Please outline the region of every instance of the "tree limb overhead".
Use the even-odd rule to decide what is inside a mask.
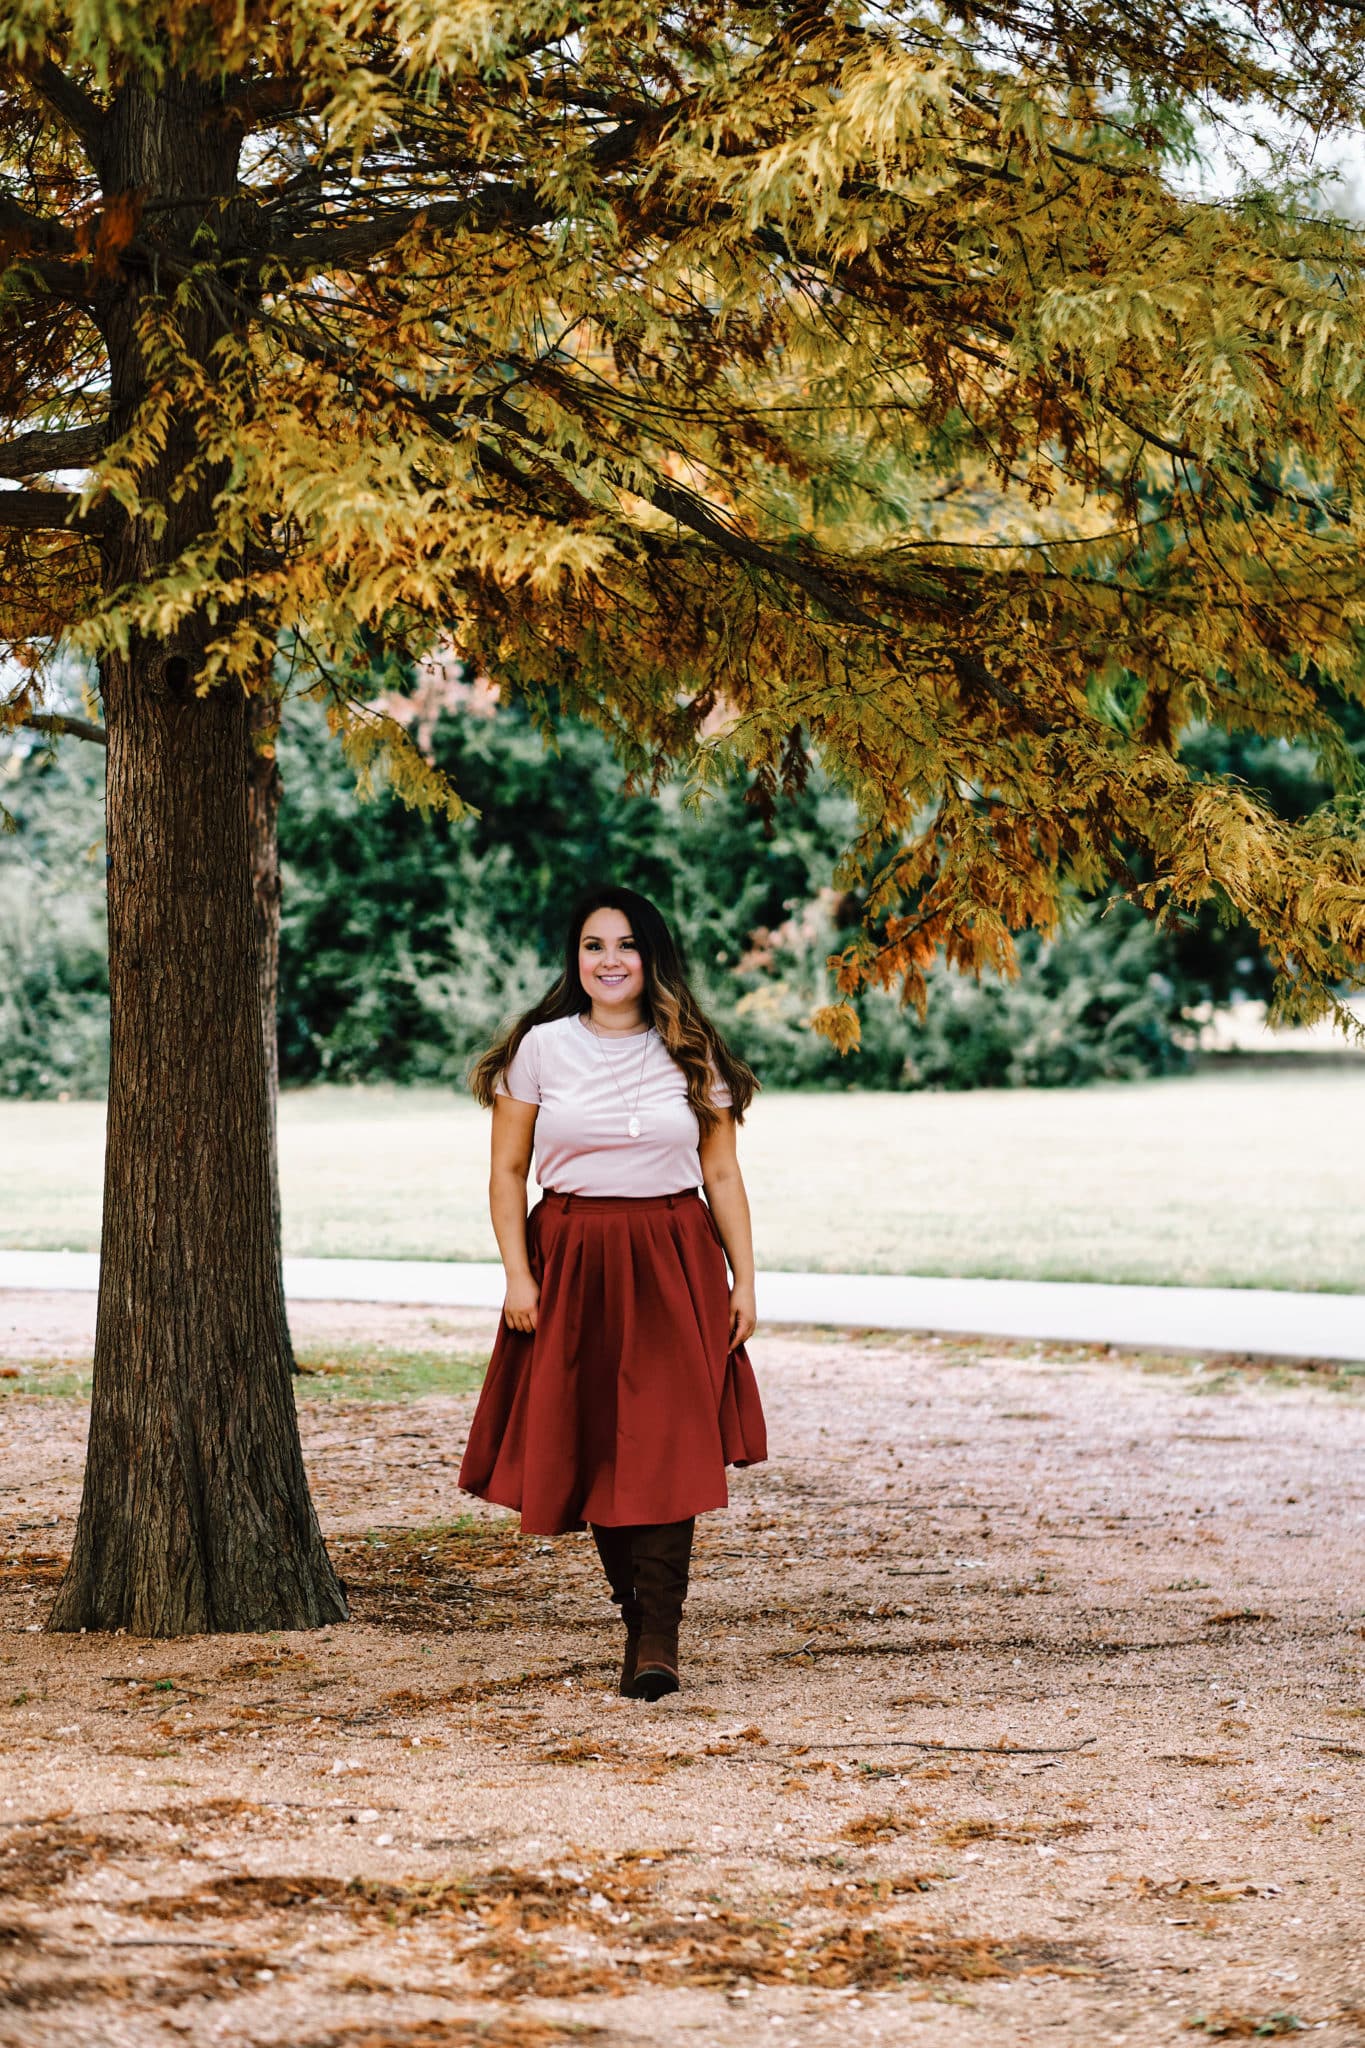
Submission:
[[[112,530],[117,515],[111,506],[96,506],[83,513],[78,512],[79,500],[76,493],[33,489],[0,492],[0,529],[24,532],[72,532],[95,534]]]
[[[103,726],[93,722],[64,714],[27,713],[16,722],[19,727],[53,735],[77,738],[90,743],[107,746],[107,733]]]
[[[59,255],[73,255],[76,251],[76,238],[67,226],[41,214],[27,209],[0,193],[0,235],[18,243],[28,252],[47,252]]]
[[[92,425],[74,429],[30,432],[0,445],[0,478],[21,479],[60,470],[85,468],[95,461],[105,444],[106,436],[103,427]]]
[[[97,167],[105,128],[105,117],[100,107],[49,57],[45,57],[28,75],[33,88],[52,110],[79,139],[92,164]]]

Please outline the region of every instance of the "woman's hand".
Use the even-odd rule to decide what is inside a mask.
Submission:
[[[750,1276],[744,1281],[735,1280],[730,1291],[730,1352],[742,1345],[757,1327],[752,1236],[747,1198],[737,1160],[733,1112],[722,1110],[715,1126],[700,1142],[704,1192],[731,1274],[744,1273]]]
[[[753,1285],[736,1283],[730,1290],[730,1329],[729,1350],[733,1351],[746,1342],[755,1330],[757,1321],[755,1291]]]
[[[521,1277],[508,1280],[503,1312],[505,1322],[510,1329],[528,1334],[536,1330],[539,1299],[539,1287],[534,1277],[529,1273]]]

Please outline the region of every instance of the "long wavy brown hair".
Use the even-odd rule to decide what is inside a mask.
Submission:
[[[720,1122],[709,1096],[717,1072],[731,1093],[733,1118],[740,1123],[759,1084],[751,1068],[735,1054],[703,1012],[691,988],[683,950],[657,907],[637,892],[610,884],[586,889],[574,905],[566,926],[563,970],[540,1002],[514,1022],[471,1067],[468,1079],[472,1095],[483,1107],[492,1107],[497,1084],[527,1033],[541,1023],[591,1011],[591,1000],[582,985],[578,963],[580,935],[588,918],[603,907],[618,910],[628,919],[644,970],[643,1006],[646,1018],[686,1078],[688,1100],[704,1136]]]

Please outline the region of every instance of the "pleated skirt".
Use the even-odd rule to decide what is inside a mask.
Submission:
[[[530,1334],[499,1328],[459,1474],[460,1488],[487,1501],[520,1511],[524,1531],[554,1535],[592,1523],[614,1526],[678,1521],[727,1504],[726,1467],[754,1464],[766,1458],[766,1431],[758,1387],[745,1349],[728,1352],[729,1282],[719,1231],[697,1191],[647,1198],[565,1196],[546,1191],[527,1219],[528,1252],[540,1292],[537,1329]]]

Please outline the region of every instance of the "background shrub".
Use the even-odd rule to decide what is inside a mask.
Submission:
[[[442,711],[427,736],[432,751],[478,814],[454,823],[426,819],[388,798],[363,803],[318,708],[292,702],[280,744],[284,894],[279,1016],[284,1081],[371,1080],[460,1084],[471,1056],[543,989],[554,968],[564,914],[587,878],[623,879],[657,900],[682,934],[707,1007],[771,1087],[943,1088],[1065,1086],[1169,1071],[1187,1062],[1192,1007],[1268,993],[1270,973],[1245,928],[1210,905],[1187,925],[1158,930],[1121,898],[1084,906],[1057,940],[1022,939],[1018,981],[935,979],[924,1023],[883,991],[859,995],[863,1048],[845,1060],[807,1029],[811,1012],[831,998],[825,959],[858,921],[859,904],[827,885],[838,854],[855,828],[851,803],[820,776],[766,823],[749,790],[734,785],[690,810],[675,787],[654,798],[630,792],[603,736],[568,724],[549,748],[521,709]],[[18,737],[0,754],[0,798],[18,827],[0,842],[0,1092],[18,1095],[99,1094],[106,1080],[108,995],[103,900],[102,753],[73,741],[54,752]],[[1308,749],[1196,732],[1183,745],[1195,772],[1233,770],[1269,793],[1284,815],[1302,815],[1328,794]]]
[[[108,1074],[108,982],[104,871],[102,751],[74,742],[55,751],[44,745],[14,747],[0,762],[0,799],[16,828],[0,839],[0,1096],[101,1095]]]

